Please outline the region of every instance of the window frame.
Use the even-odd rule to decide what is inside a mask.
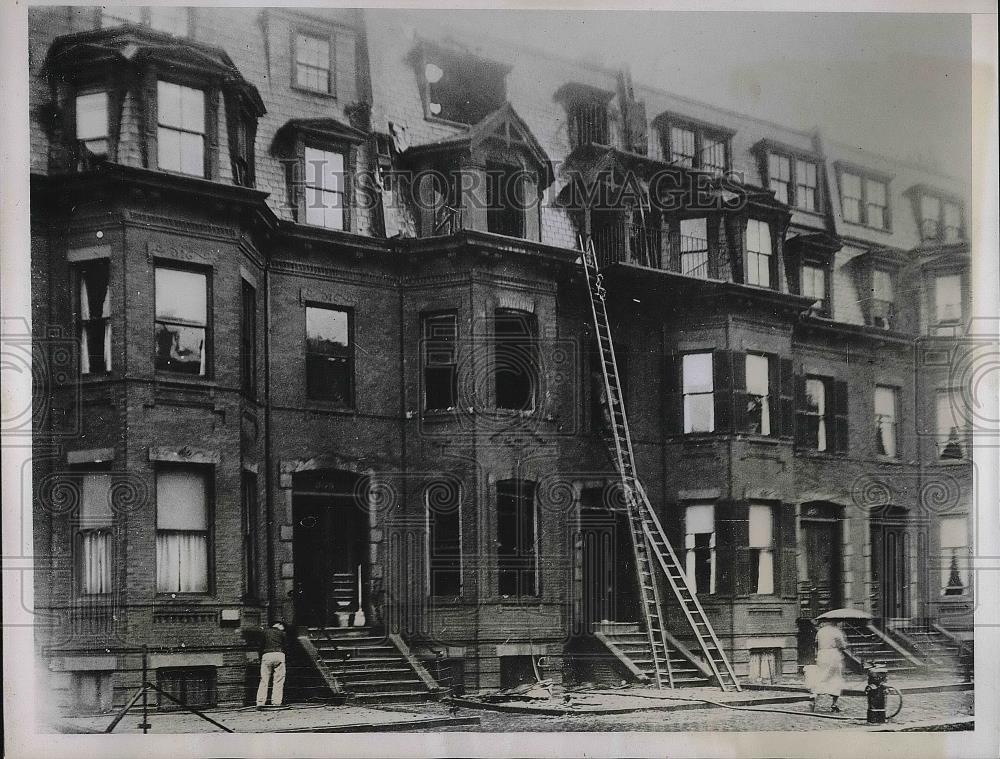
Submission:
[[[747,507],[748,550],[751,555],[757,554],[757,576],[748,579],[752,582],[750,595],[763,596],[774,596],[780,594],[780,576],[778,572],[778,557],[780,553],[780,547],[776,538],[778,515],[778,509],[773,503],[751,501]],[[769,521],[769,546],[754,546],[750,537],[753,531],[752,525],[754,512],[759,513],[761,509],[766,509]],[[771,590],[767,592],[762,592],[760,582],[762,570],[761,557],[765,552],[770,554],[770,578]]]
[[[206,538],[206,574],[205,591],[181,591],[161,590],[159,573],[158,560],[154,560],[154,593],[157,598],[207,598],[216,596],[216,567],[215,554],[216,548],[215,519],[216,513],[215,484],[216,466],[208,464],[178,464],[158,462],[154,469],[154,547],[161,532],[170,533],[204,533]],[[161,530],[159,526],[159,515],[160,507],[157,489],[157,479],[162,472],[195,472],[202,478],[205,488],[206,530]]]
[[[921,244],[928,243],[946,245],[958,245],[967,242],[965,204],[961,199],[951,194],[936,191],[921,187],[917,193],[915,206],[918,217],[918,231]],[[938,205],[936,218],[930,218],[924,215],[924,202],[928,199],[934,200]],[[948,207],[954,208],[958,215],[958,227],[946,226]],[[957,235],[956,239],[948,240],[947,229],[957,229]],[[925,231],[928,222],[934,222],[934,234],[929,234]]]
[[[955,413],[956,405],[953,399],[956,395],[960,396],[963,388],[951,386],[937,387],[934,393],[934,422],[935,460],[939,462],[944,461],[969,461],[971,452],[969,437],[970,433],[968,424]],[[947,432],[942,431],[940,427],[941,417],[940,410],[943,399],[949,408],[949,417],[953,423]],[[946,455],[953,444],[958,446],[958,456],[952,454]]]
[[[823,276],[823,294],[820,303],[819,312],[825,315],[830,314],[830,304],[831,296],[830,292],[831,284],[830,267],[827,263],[810,259],[805,259],[800,262],[799,283],[799,294],[805,297],[812,297],[812,293],[805,293],[805,285],[806,281],[805,270],[810,269],[821,272]]]
[[[749,431],[750,403],[751,399],[756,399],[761,410],[760,427],[759,431],[748,433],[768,437],[777,437],[780,433],[780,422],[775,417],[776,412],[780,414],[780,402],[777,409],[771,400],[778,397],[778,389],[772,386],[772,380],[775,374],[775,362],[779,360],[776,355],[754,351],[748,351],[745,355],[745,381],[747,404],[747,427]],[[752,393],[750,389],[750,376],[751,358],[764,360],[764,375],[766,386],[765,394]]]
[[[777,289],[776,273],[777,269],[777,253],[775,247],[775,237],[771,222],[764,219],[748,218],[744,236],[744,285],[763,288],[773,290]],[[762,225],[767,229],[769,248],[767,252],[750,250],[750,225],[755,223]],[[766,284],[750,281],[751,261],[751,255],[756,256],[758,265],[755,269],[759,277],[759,258],[766,257],[768,279]]]
[[[337,32],[333,28],[322,32],[313,27],[302,25],[292,25],[290,32],[290,85],[293,90],[326,98],[337,99],[336,72],[336,60]],[[328,85],[326,90],[312,88],[298,82],[298,48],[297,39],[299,35],[317,40],[325,40],[328,45],[329,66],[328,70]]]
[[[107,524],[86,525],[79,510],[73,526],[73,539],[77,554],[73,562],[74,578],[73,582],[74,596],[83,599],[94,600],[111,598],[116,592],[116,582],[115,569],[117,561],[117,539],[114,507],[109,504]],[[109,550],[106,557],[109,567],[108,590],[95,592],[85,589],[85,552],[84,543],[87,536],[106,532],[109,540]],[[85,477],[99,477],[106,480],[107,494],[110,499],[113,482],[113,473],[108,465],[90,464],[73,470],[71,477],[77,482],[80,489],[80,511],[83,507],[83,498],[85,491]]]
[[[347,410],[356,410],[356,373],[355,328],[355,309],[351,307],[309,300],[304,303],[303,312],[304,341],[303,346],[303,366],[305,370],[303,376],[305,382],[304,396],[309,402],[323,404],[333,408],[341,408]],[[307,313],[310,308],[341,312],[347,315],[348,345],[343,356],[332,354],[312,354],[319,356],[334,356],[347,359],[347,378],[349,385],[349,398],[345,401],[314,397],[309,392],[308,365],[308,358],[310,354],[308,350],[308,318]]]
[[[197,674],[207,676],[207,690],[208,700],[204,703],[195,703],[190,705],[196,708],[206,708],[218,706],[218,667],[210,666],[201,666],[161,667],[156,670],[157,687],[164,691],[169,692],[163,680],[170,675],[183,682],[182,692],[175,696],[185,703],[190,703],[187,696],[188,680],[194,678]],[[161,694],[158,694],[156,708],[159,710],[168,711],[181,710],[180,706]]]
[[[102,82],[78,87],[73,94],[73,140],[77,152],[84,146],[92,153],[94,152],[85,144],[102,139],[105,143],[105,152],[101,154],[94,154],[96,159],[106,161],[112,160],[112,102],[115,93]],[[104,109],[105,127],[103,137],[79,138],[79,100],[84,97],[88,97],[99,94],[104,96]]]
[[[533,312],[513,308],[497,307],[493,309],[491,326],[492,358],[492,383],[494,406],[495,410],[504,413],[513,413],[530,415],[538,412],[541,400],[541,386],[542,378],[540,357],[539,322],[537,315]],[[498,315],[512,320],[515,315],[524,320],[528,330],[528,335],[508,335],[507,337],[520,339],[513,340],[515,350],[527,348],[529,352],[528,358],[532,374],[528,377],[530,398],[530,407],[514,408],[500,405],[498,382],[500,369],[497,354],[501,341],[497,331]]]
[[[509,98],[508,77],[511,67],[488,57],[465,50],[456,49],[424,41],[420,41],[419,51],[412,60],[418,65],[417,76],[425,121],[464,128],[468,128],[479,122],[468,122],[451,119],[431,111],[431,92],[432,83],[427,79],[426,72],[428,64],[433,64],[446,73],[447,69],[440,66],[435,61],[446,63],[445,59],[473,61],[487,69],[494,69],[499,78],[501,84],[498,101],[493,109],[480,117],[480,120],[490,113],[500,108]]]
[[[421,341],[420,354],[422,387],[421,388],[421,403],[423,413],[441,413],[453,411],[459,407],[458,378],[459,355],[458,318],[458,309],[441,310],[422,312],[420,316],[421,330]],[[428,388],[430,384],[428,374],[432,367],[451,367],[451,390],[453,403],[449,406],[444,408],[430,406],[428,400]],[[452,360],[446,363],[438,362],[431,363],[429,354],[432,350],[439,350],[431,344],[443,338],[434,338],[431,333],[431,326],[436,321],[448,318],[451,320],[454,326],[453,342],[451,346]]]
[[[425,527],[426,543],[425,549],[426,557],[426,585],[428,597],[435,601],[463,598],[464,592],[464,564],[463,495],[463,489],[460,484],[454,483],[457,490],[456,504],[454,508],[454,516],[457,521],[458,550],[457,559],[457,593],[445,593],[435,592],[434,576],[441,577],[440,573],[435,573],[435,558],[440,558],[435,550],[435,540],[434,521],[431,515],[437,513],[431,508],[432,500],[440,500],[433,497],[432,488],[436,486],[432,483],[424,492]],[[448,480],[441,480],[437,482],[437,487],[447,486]]]
[[[353,211],[354,195],[354,183],[358,158],[356,145],[349,140],[298,131],[295,136],[290,159],[285,162],[285,206],[291,209],[295,223],[314,229],[335,232],[354,233],[356,223],[356,215]],[[340,153],[343,157],[343,187],[341,193],[343,206],[342,211],[343,225],[341,229],[306,223],[306,205],[307,201],[305,156],[307,148],[328,153]]]
[[[876,455],[881,458],[893,460],[897,460],[901,458],[900,446],[899,425],[901,402],[900,388],[898,386],[879,383],[875,385],[873,397],[873,415],[875,423],[876,445]],[[893,453],[881,452],[878,449],[881,443],[882,421],[884,415],[878,413],[878,399],[880,390],[889,391],[892,395],[892,405],[891,428]]]
[[[930,272],[933,284],[931,297],[933,310],[933,319],[928,319],[928,325],[931,335],[938,336],[955,337],[965,322],[967,310],[965,294],[967,289],[967,280],[965,272],[960,269],[943,269]],[[956,319],[939,319],[938,310],[938,299],[939,285],[942,280],[949,278],[958,279],[958,304],[959,314]]]
[[[704,123],[673,114],[663,114],[653,121],[659,133],[661,152],[663,161],[672,165],[708,172],[716,176],[724,176],[732,170],[732,142],[733,132],[724,128]],[[693,157],[690,165],[674,162],[674,129],[693,133]],[[721,171],[707,167],[705,156],[705,144],[709,141],[723,143],[724,165]]]
[[[241,277],[241,314],[240,351],[241,389],[245,396],[251,399],[255,399],[257,395],[258,341],[258,320],[257,287],[245,277]],[[250,295],[250,304],[246,301]]]
[[[960,601],[966,601],[970,598],[973,581],[971,559],[973,541],[972,532],[967,514],[946,514],[939,517],[937,533],[937,559],[941,561],[938,585],[938,598],[943,599],[954,599]],[[965,539],[963,546],[944,546],[944,522],[962,522]],[[949,593],[948,590],[955,587],[948,584],[951,567],[951,562],[964,553],[968,558],[965,563],[956,562],[956,569],[960,574],[960,579],[965,581],[959,593]],[[945,563],[946,551],[949,560]]]
[[[262,598],[259,565],[259,502],[258,477],[255,472],[243,468],[241,472],[241,532],[243,601],[248,602],[257,602]]]
[[[715,394],[716,390],[714,381],[715,367],[714,350],[699,350],[697,351],[687,351],[680,354],[681,358],[681,394],[682,432],[686,435],[713,434],[716,430],[715,407]],[[685,359],[690,356],[708,356],[708,374],[710,382],[710,389],[693,392],[688,392],[685,368]],[[703,430],[688,429],[689,425],[689,416],[687,400],[688,396],[707,396],[711,399],[709,406],[709,429]]]
[[[213,311],[213,284],[214,268],[165,258],[155,258],[153,264],[153,364],[154,375],[166,377],[181,377],[201,381],[209,381],[213,379],[214,350]],[[206,323],[202,327],[204,331],[203,361],[205,368],[204,373],[192,374],[157,368],[156,335],[157,325],[160,321],[157,314],[155,278],[157,270],[160,268],[202,275],[205,279]],[[193,322],[189,324],[173,321],[169,321],[180,326],[194,326]]]
[[[109,257],[102,257],[71,263],[71,279],[73,291],[73,307],[77,338],[80,348],[79,376],[92,378],[109,376],[113,373],[114,315],[112,308],[112,299],[111,262]],[[107,307],[108,316],[95,317],[91,314],[87,319],[83,319],[82,293],[86,280],[85,274],[86,270],[100,266],[107,270],[107,282],[104,303]],[[99,372],[90,369],[89,339],[86,333],[87,328],[90,324],[98,321],[105,322],[104,353],[104,370]],[[83,358],[85,351],[87,356],[88,371],[83,372]],[[88,312],[90,307],[88,294]]]
[[[213,147],[218,138],[218,121],[216,111],[218,104],[217,89],[209,83],[186,77],[164,76],[157,70],[155,78],[155,105],[152,125],[155,135],[155,143],[149,151],[149,162],[155,160],[155,169],[173,175],[198,179],[213,180],[218,178],[217,154]],[[187,129],[171,126],[164,126],[161,120],[162,109],[159,94],[159,83],[168,84],[200,92],[203,98],[204,131],[200,133],[202,141],[202,166],[200,174],[194,174],[171,168],[164,168],[160,159],[161,142],[159,133],[161,128],[182,134],[198,134]]]
[[[785,204],[796,211],[820,215],[824,213],[825,196],[823,192],[823,161],[821,157],[807,153],[770,147],[764,149],[765,184],[768,189],[775,192],[772,183],[775,179],[772,175],[771,166],[772,157],[787,161],[789,174],[787,182],[787,200]],[[802,205],[799,191],[799,187],[808,187],[800,182],[799,169],[799,163],[812,165],[815,170],[814,207],[809,208]],[[782,202],[778,197],[776,192],[775,200]]]
[[[684,504],[683,524],[684,536],[684,574],[688,584],[696,594],[705,595],[715,595],[718,591],[718,569],[717,562],[719,529],[718,506],[713,500],[704,502],[689,502]],[[698,587],[697,578],[697,548],[695,535],[709,534],[709,539],[707,548],[709,552],[709,587],[704,589]],[[690,531],[688,515],[691,509],[709,507],[712,511],[712,531],[708,533],[701,532],[695,533]]]
[[[507,601],[518,601],[522,599],[533,598],[541,600],[542,596],[541,579],[541,524],[537,483],[533,480],[514,478],[497,481],[494,487],[496,524],[496,561],[497,577],[496,592],[501,599]],[[502,487],[510,487],[514,490],[511,497],[517,501],[530,500],[532,535],[532,549],[530,555],[530,565],[526,568],[519,564],[526,558],[520,543],[523,516],[515,512],[517,522],[515,526],[518,536],[517,553],[513,553],[508,557],[501,553],[501,517],[500,508]],[[515,593],[503,593],[503,573],[505,572],[516,572],[517,579]],[[521,579],[525,573],[531,576],[533,586],[531,594],[523,594]],[[505,567],[504,558],[513,559],[513,565]],[[523,492],[526,487],[528,491],[528,496]]]
[[[833,415],[832,408],[832,386],[833,382],[830,377],[820,375],[808,374],[804,376],[805,396],[804,400],[808,402],[808,389],[810,381],[819,382],[823,390],[823,408],[815,412],[806,408],[797,409],[796,413],[817,420],[817,439],[811,442],[806,450],[818,453],[829,454],[834,452],[834,441],[831,436]],[[823,444],[820,448],[819,431],[822,427],[822,440]]]
[[[892,207],[891,184],[893,177],[852,164],[837,161],[835,165],[837,174],[838,189],[840,196],[840,207],[841,217],[845,223],[851,224],[882,232],[893,232],[893,216]],[[881,184],[885,189],[884,226],[876,226],[870,222],[868,209],[871,204],[868,197],[868,182]],[[857,177],[859,181],[859,220],[848,219],[844,209],[844,179],[845,175]]]

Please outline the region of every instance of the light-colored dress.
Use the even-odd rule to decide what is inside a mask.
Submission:
[[[844,657],[842,651],[847,645],[847,640],[844,634],[837,626],[827,625],[820,628],[816,635],[817,650],[817,662],[815,667],[806,667],[807,685],[814,694],[821,695],[840,696],[845,686],[843,676]]]

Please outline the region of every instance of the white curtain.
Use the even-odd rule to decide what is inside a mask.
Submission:
[[[112,547],[112,536],[110,530],[93,530],[82,533],[82,592],[86,594],[103,594],[111,592]]]
[[[750,653],[749,679],[756,682],[767,683],[777,683],[780,679],[779,654],[777,649],[752,649]]]
[[[179,532],[162,532],[157,533],[157,592],[208,592],[208,549],[207,536],[203,533]]]
[[[88,374],[90,371],[90,361],[87,330],[84,325],[90,317],[89,299],[86,286],[85,278],[80,276],[80,316],[81,320],[80,339],[80,358],[81,374]]]

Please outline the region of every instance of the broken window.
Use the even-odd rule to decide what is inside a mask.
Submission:
[[[682,365],[683,417],[683,429],[684,433],[710,432],[714,430],[713,360],[711,352],[686,354],[683,356]]]
[[[769,357],[765,355],[747,354],[746,359],[747,418],[746,430],[754,434],[771,435],[770,381],[771,367]]]
[[[89,261],[78,268],[79,296],[78,306],[79,310],[80,370],[82,375],[106,373],[111,371],[111,296],[109,282],[110,265],[108,259]]]
[[[524,238],[524,217],[526,206],[526,173],[521,167],[497,162],[487,162],[487,228],[489,232],[519,238]]]
[[[241,386],[244,393],[251,397],[256,395],[257,343],[257,323],[256,290],[252,284],[245,280],[241,280],[242,285],[241,292],[242,317],[241,332]]]
[[[506,68],[493,62],[471,55],[430,48],[426,46],[423,52],[423,68],[421,73],[424,83],[424,96],[427,115],[445,120],[467,124],[475,124],[503,105],[506,100]]]
[[[897,454],[897,395],[895,387],[877,386],[875,390],[874,403],[877,450],[879,455],[896,458]]]
[[[750,576],[752,592],[758,594],[765,595],[774,594],[774,541],[773,508],[768,504],[750,504],[749,509],[749,524]]]
[[[253,472],[243,471],[241,479],[241,503],[243,578],[243,591],[245,599],[257,599],[259,595],[257,560],[258,524],[257,476]]]
[[[494,376],[497,408],[521,411],[532,411],[535,407],[539,372],[536,341],[536,320],[533,314],[509,309],[496,309],[494,321]]]
[[[939,523],[940,557],[940,584],[942,595],[949,596],[963,596],[968,588],[970,555],[967,517],[942,517]]]
[[[570,140],[570,144],[573,148],[588,144],[609,145],[608,112],[607,103],[600,101],[587,100],[574,102],[568,109],[568,129]]]
[[[428,411],[436,411],[452,409],[457,405],[457,316],[453,313],[424,315],[423,325],[424,409]]]
[[[202,177],[206,175],[205,158],[206,118],[205,91],[161,80],[157,84],[157,164],[159,169]]]
[[[313,399],[328,401],[345,406],[353,405],[353,346],[349,311],[323,306],[306,306],[306,364],[307,396]]]
[[[499,595],[506,597],[529,597],[538,595],[537,573],[538,569],[537,530],[537,512],[535,504],[534,483],[521,480],[499,481],[497,487],[497,552]]]
[[[209,533],[208,478],[203,470],[191,468],[172,468],[156,471],[156,585],[158,593],[207,593],[209,589]]]
[[[443,481],[432,484],[426,489],[425,496],[428,542],[428,585],[431,596],[456,596],[461,594],[461,523],[460,492],[456,483]]]
[[[332,73],[334,57],[333,53],[334,47],[329,37],[297,32],[294,36],[294,85],[317,92],[328,94],[332,93],[333,80]]]
[[[114,562],[113,514],[110,503],[110,475],[101,473],[88,473],[81,476],[81,494],[78,527],[79,560],[78,565],[78,582],[79,592],[84,595],[107,594],[112,592],[112,581]]]
[[[669,127],[669,147],[668,160],[672,163],[682,166],[693,167],[695,163],[695,134],[693,130],[677,127]]]
[[[718,175],[725,173],[728,168],[728,148],[729,142],[728,138],[718,137],[705,134],[702,138],[702,147],[700,153],[700,168]]]
[[[680,273],[690,276],[705,278],[709,277],[709,251],[707,235],[707,221],[703,218],[680,220]]]
[[[76,112],[76,139],[79,147],[86,151],[91,158],[104,159],[108,157],[109,149],[109,119],[108,115],[109,103],[107,92],[103,91],[77,95],[75,102]]]
[[[746,284],[767,287],[773,287],[772,269],[772,260],[773,256],[770,227],[767,223],[759,220],[752,219],[748,221],[746,241],[747,255]]]
[[[716,538],[714,504],[691,504],[685,508],[685,574],[695,593],[710,594],[715,593],[716,583]]]
[[[196,271],[157,266],[155,270],[155,364],[156,370],[206,376],[207,295],[208,275]]]

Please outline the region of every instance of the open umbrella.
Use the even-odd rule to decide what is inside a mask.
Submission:
[[[828,611],[818,616],[816,620],[829,620],[833,621],[840,620],[871,620],[873,616],[869,613],[855,608],[841,608],[834,610]]]

